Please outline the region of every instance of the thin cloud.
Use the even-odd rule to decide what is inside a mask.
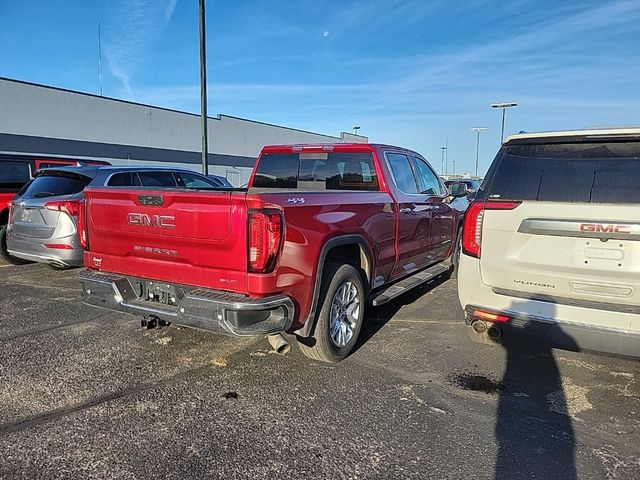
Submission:
[[[176,5],[177,0],[118,0],[112,4],[112,9],[105,30],[104,50],[107,64],[113,76],[120,81],[127,95],[131,93],[131,82],[141,58],[154,41],[159,37],[171,19]]]

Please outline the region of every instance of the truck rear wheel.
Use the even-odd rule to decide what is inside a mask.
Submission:
[[[353,349],[356,343],[363,323],[365,300],[365,292],[362,277],[358,270],[351,265],[328,264],[324,272],[320,295],[321,309],[318,315],[312,340],[316,340],[312,346],[300,343],[301,350],[308,358],[329,363],[336,363],[346,358]]]
[[[0,256],[3,260],[12,265],[23,265],[33,263],[13,256],[8,253],[6,241],[6,230],[7,228],[5,224],[0,230]]]

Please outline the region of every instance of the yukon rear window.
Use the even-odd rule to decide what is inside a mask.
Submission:
[[[51,196],[68,195],[79,193],[91,182],[91,178],[79,175],[40,175],[32,181],[24,193],[24,197],[35,198],[42,198]]]
[[[485,185],[486,197],[491,198],[509,200],[588,203],[608,203],[631,204],[640,203],[640,142],[628,142],[544,144],[540,145],[530,144],[505,146],[499,153],[494,167]]]
[[[25,162],[0,160],[0,188],[19,188],[30,180],[30,172],[29,165]]]
[[[309,190],[356,190],[375,191],[379,190],[379,184],[373,160],[372,153],[293,153],[291,154],[266,154],[261,157],[253,182],[253,188],[275,188]]]

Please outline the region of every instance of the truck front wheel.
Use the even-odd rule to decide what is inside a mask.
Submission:
[[[312,359],[329,363],[336,363],[348,356],[356,344],[362,325],[364,316],[365,296],[363,280],[358,270],[351,265],[330,264],[325,269],[320,293],[321,309],[318,314],[311,345],[300,343],[300,348],[305,355]]]

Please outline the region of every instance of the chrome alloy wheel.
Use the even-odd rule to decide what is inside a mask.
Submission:
[[[340,286],[334,295],[331,306],[330,321],[330,337],[335,346],[339,348],[343,348],[349,343],[353,336],[358,324],[360,311],[360,297],[356,286],[352,281],[347,281]]]

